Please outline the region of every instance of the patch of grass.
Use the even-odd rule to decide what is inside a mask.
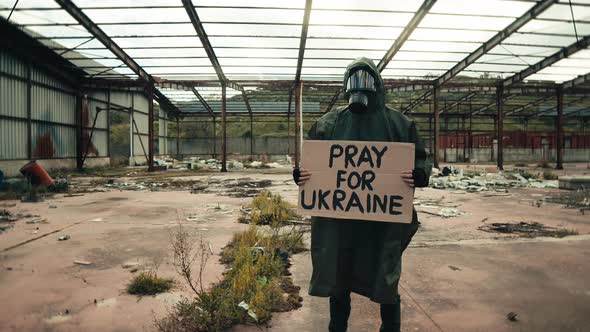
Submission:
[[[546,180],[556,180],[558,179],[558,175],[554,173],[549,170],[545,170],[543,173],[543,178]]]
[[[566,208],[574,208],[579,209],[582,214],[585,214],[585,211],[590,210],[590,189],[578,189],[580,190],[558,193],[547,197],[547,200],[551,202],[560,204],[564,204]]]
[[[520,175],[526,179],[532,179],[530,178],[537,179],[539,175],[540,174],[535,174],[531,173],[526,170],[519,169],[518,171]]]
[[[222,280],[208,289],[204,289],[201,278],[208,256],[208,246],[204,245],[201,237],[201,244],[193,249],[189,234],[180,228],[174,236],[173,245],[176,268],[194,292],[195,297],[191,299],[184,299],[175,305],[167,316],[155,320],[156,327],[162,332],[193,331],[223,331],[236,324],[249,324],[264,325],[272,318],[272,312],[287,311],[300,307],[302,299],[299,295],[299,287],[293,285],[287,270],[289,255],[303,249],[303,232],[294,227],[271,227],[268,231],[259,230],[253,223],[248,230],[236,233],[221,254],[221,262],[227,265],[227,269]],[[200,263],[198,279],[192,280],[191,264],[198,259]]]
[[[558,228],[555,232],[553,236],[553,237],[562,238],[567,236],[578,235],[579,235],[579,232],[575,230],[572,229]]]
[[[142,272],[135,277],[130,283],[127,288],[127,292],[130,294],[139,295],[153,295],[161,293],[166,292],[171,289],[174,283],[172,279],[158,277],[155,272]]]
[[[250,223],[258,225],[265,225],[278,226],[284,224],[287,220],[292,220],[298,217],[294,211],[294,206],[290,203],[284,200],[280,194],[273,194],[269,191],[261,191],[258,196],[254,197],[251,204],[245,206],[245,214],[238,220],[243,223]]]

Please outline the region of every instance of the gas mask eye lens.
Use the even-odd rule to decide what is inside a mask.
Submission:
[[[357,70],[351,74],[347,81],[346,86],[346,92],[365,91],[371,91],[375,92],[376,90],[375,81],[372,75],[368,71],[364,70]]]
[[[349,111],[356,113],[361,113],[368,110],[368,100],[369,102],[368,94],[376,92],[376,89],[374,77],[367,71],[363,70],[357,70],[351,74],[346,83],[346,93],[350,95],[349,100]]]

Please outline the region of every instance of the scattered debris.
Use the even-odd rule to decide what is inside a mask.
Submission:
[[[514,312],[509,312],[507,315],[507,319],[513,322],[514,322],[518,321],[518,317],[517,319],[518,314]]]
[[[140,266],[140,263],[135,261],[136,262],[126,262],[122,264],[122,268],[125,269],[131,268],[135,268]]]
[[[92,262],[80,260],[76,260],[75,259],[74,264],[80,265],[87,266],[92,264]]]
[[[37,217],[27,221],[26,220],[26,224],[31,224],[46,223],[46,219],[45,218]]]
[[[70,239],[71,238],[70,235],[63,235],[58,237],[58,241],[65,241]]]
[[[541,236],[548,237],[557,237],[559,238],[572,235],[577,235],[577,231],[547,226],[537,222],[520,222],[516,223],[493,223],[480,226],[478,229],[486,232],[495,233],[512,234],[523,237],[537,237]]]
[[[251,318],[252,318],[257,322],[258,322],[258,318],[255,312],[251,309],[249,305],[243,301],[241,301],[237,306],[245,310]]]
[[[432,215],[439,216],[445,218],[457,217],[465,214],[465,212],[455,208],[445,207],[444,207],[435,212],[424,210],[419,210],[418,212],[424,213]]]
[[[461,269],[457,267],[450,265],[448,266],[451,270],[456,271],[461,271]]]
[[[50,210],[51,209],[54,209],[58,207],[55,205],[49,205]]]

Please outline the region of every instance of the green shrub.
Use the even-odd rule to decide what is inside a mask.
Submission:
[[[158,277],[155,273],[151,272],[142,272],[134,278],[128,286],[126,291],[130,294],[141,295],[153,295],[165,292],[171,289],[174,283],[173,279],[162,278]]]
[[[294,211],[295,206],[284,200],[280,194],[273,195],[270,191],[263,191],[257,196],[253,198],[252,203],[246,206],[248,213],[240,218],[239,221],[245,223],[252,223],[258,225],[271,225],[271,227],[279,226],[285,223],[286,221],[294,219],[298,217]]]
[[[558,175],[554,173],[549,170],[545,170],[543,173],[543,178],[546,180],[556,180],[558,179]]]
[[[540,163],[536,166],[543,168],[549,168],[551,167],[547,161],[544,161]]]
[[[530,179],[531,178],[535,179],[538,178],[538,174],[534,174],[529,172],[528,171],[519,169],[518,171],[520,175],[526,179]]]

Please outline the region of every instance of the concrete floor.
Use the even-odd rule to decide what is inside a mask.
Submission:
[[[34,213],[46,218],[47,224],[28,224],[17,220],[15,227],[0,235],[0,331],[153,331],[153,318],[161,316],[183,295],[191,296],[181,283],[174,291],[153,297],[138,298],[125,293],[125,286],[134,275],[122,267],[124,262],[137,261],[147,266],[160,262],[159,275],[178,279],[171,264],[170,233],[179,222],[195,233],[204,233],[216,255],[235,232],[247,226],[236,223],[240,206],[250,200],[209,194],[190,194],[185,191],[158,192],[111,190],[77,197],[58,196],[43,203],[0,202],[0,206],[15,204],[9,211]],[[416,197],[421,201],[444,198],[440,203],[466,211],[466,215],[446,219],[428,214],[421,214],[422,227],[404,256],[401,286],[403,331],[590,331],[590,263],[590,218],[574,210],[550,203],[532,206],[548,192],[538,189],[515,189],[507,196],[486,197],[483,193],[461,194],[427,188],[417,190]],[[302,287],[303,307],[296,311],[275,314],[268,331],[325,331],[329,317],[327,299],[306,296],[311,269],[309,252],[294,256],[291,269],[295,284]],[[557,239],[540,238],[526,239],[483,232],[476,229],[484,223],[534,221],[548,225],[576,230],[580,235]],[[377,331],[380,323],[378,305],[354,295],[350,331]],[[289,174],[273,171],[268,174],[250,172],[210,173],[194,177],[238,178],[246,176],[274,181],[272,189],[295,203],[297,192],[296,185],[288,184]],[[209,262],[205,277],[206,283],[217,281],[223,269],[215,255]],[[505,318],[509,312],[517,312],[519,321],[513,323]],[[253,331],[259,329],[249,326],[236,326],[232,331]],[[90,266],[75,265],[75,259],[92,262]],[[72,237],[66,241],[57,241],[57,237],[66,234]],[[187,216],[198,216],[192,221],[187,221]]]

